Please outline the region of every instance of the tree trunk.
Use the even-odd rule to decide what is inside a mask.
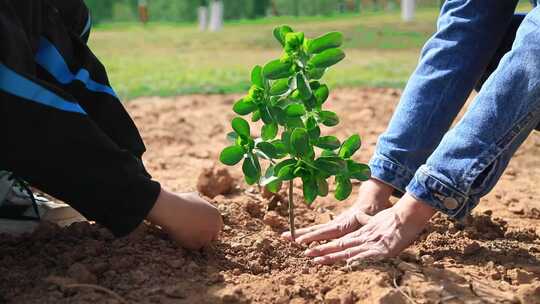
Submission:
[[[355,11],[359,13],[362,11],[362,4],[361,0],[355,0]]]
[[[223,2],[221,1],[212,1],[210,4],[210,19],[209,30],[213,32],[215,32],[221,30],[223,26]]]
[[[206,6],[200,6],[198,9],[198,14],[199,30],[202,31],[206,31],[208,27],[208,7]]]
[[[254,18],[258,18],[265,17],[266,15],[266,11],[270,3],[270,1],[268,0],[252,0],[254,1],[253,6],[253,14],[252,14]]]
[[[274,16],[280,16],[279,10],[277,8],[277,4],[276,6],[275,0],[271,0],[271,2],[272,12]]]
[[[294,16],[299,16],[300,12],[300,9],[299,0],[292,0],[293,2],[293,12]]]
[[[410,22],[414,19],[415,7],[415,0],[401,0],[401,12],[402,20],[406,22]]]
[[[143,24],[144,25],[149,21],[148,4],[146,0],[138,0],[138,4],[139,18],[140,20]]]

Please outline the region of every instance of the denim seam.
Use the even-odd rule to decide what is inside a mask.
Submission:
[[[540,114],[540,105],[536,105],[535,107],[521,118],[492,146],[485,151],[482,156],[479,157],[477,162],[470,168],[469,173],[464,177],[465,183],[464,188],[467,189],[466,193],[469,193],[473,184],[481,173],[500,157],[502,153],[506,150],[526,127],[533,122],[535,117]]]
[[[429,167],[427,166],[422,166],[417,170],[421,173],[432,179],[448,189],[449,190],[456,193],[460,196],[465,199],[467,196],[465,193],[451,185],[447,184],[447,183],[442,181],[438,178],[434,176],[428,171]]]
[[[417,181],[417,186],[423,187],[421,188],[425,191],[435,198],[436,202],[426,201],[425,199],[421,199],[421,200],[451,217],[455,217],[460,214],[463,209],[469,205],[470,198],[466,195],[452,186],[444,182],[433,176],[428,172],[424,166],[421,166],[417,172],[417,174],[424,175],[426,176],[426,182]],[[441,208],[441,204],[443,206],[445,205],[441,202],[437,202],[437,200],[442,201],[434,194],[441,191],[437,191],[433,186],[427,184],[430,184],[430,179],[432,182],[439,184],[436,186],[443,188],[449,192],[449,195],[445,195],[445,197],[450,197],[458,200],[460,207],[455,210],[451,210],[447,208]],[[413,192],[406,191],[414,197],[418,199]],[[416,181],[412,181],[411,184],[412,184]]]
[[[394,166],[398,167],[400,171],[400,174],[404,177],[412,178],[414,175],[414,171],[408,170],[410,169],[406,166],[395,160],[387,156],[378,153],[373,156],[372,160],[379,162],[385,162],[389,163]]]
[[[380,154],[375,154],[372,158],[369,163],[370,168],[372,169],[372,173],[373,177],[385,183],[390,185],[396,189],[404,192],[406,186],[397,185],[396,183],[399,179],[403,180],[407,180],[407,182],[402,184],[408,184],[414,176],[409,169],[402,165]],[[390,172],[394,177],[392,181],[386,179],[373,173],[377,170],[373,170],[374,167],[386,173]]]

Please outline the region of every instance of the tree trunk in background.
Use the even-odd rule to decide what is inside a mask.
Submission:
[[[294,16],[299,16],[300,12],[300,9],[299,0],[292,0],[293,2],[293,12]]]
[[[211,1],[210,6],[210,19],[209,30],[213,32],[215,32],[221,30],[223,26],[223,2],[221,1]]]
[[[361,12],[362,8],[362,4],[361,0],[355,0],[355,11],[357,12]]]
[[[147,0],[138,0],[138,4],[139,18],[141,22],[145,25],[148,21],[149,20],[148,5]]]
[[[340,13],[345,13],[346,11],[346,7],[345,0],[339,0],[338,5],[338,9]]]
[[[198,16],[199,30],[202,31],[206,31],[206,30],[208,26],[208,7],[206,6],[200,6],[198,9]]]
[[[402,20],[406,22],[410,22],[414,19],[415,7],[415,0],[401,0],[401,12]]]
[[[280,16],[279,10],[277,8],[276,4],[274,0],[271,0],[272,14],[275,16]]]
[[[270,1],[268,0],[253,0],[253,16],[254,18],[258,18],[265,17],[267,9],[270,3]]]

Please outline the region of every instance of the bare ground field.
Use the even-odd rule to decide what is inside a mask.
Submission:
[[[238,168],[227,168],[232,177],[230,181],[216,161],[220,151],[226,144],[225,135],[229,129],[228,122],[233,116],[231,106],[238,95],[193,95],[170,98],[146,98],[128,102],[127,107],[140,129],[148,148],[145,160],[149,171],[166,186],[178,191],[196,190],[198,186],[207,186],[220,174],[219,184],[235,183],[229,192],[210,199],[223,214],[225,226],[221,239],[200,252],[188,252],[176,246],[157,228],[144,226],[127,238],[115,239],[100,225],[80,223],[62,229],[45,225],[34,234],[20,237],[0,236],[0,303],[298,303],[382,303],[386,304],[439,303],[540,303],[540,135],[532,134],[514,158],[496,188],[488,195],[465,223],[454,222],[441,215],[435,217],[421,239],[398,258],[365,262],[352,266],[341,265],[325,266],[314,265],[301,254],[306,248],[281,240],[278,234],[287,229],[286,197],[263,198],[257,188],[245,186]],[[393,89],[340,89],[332,94],[329,107],[340,115],[341,123],[331,131],[342,138],[357,132],[363,137],[363,147],[357,159],[366,162],[374,149],[377,136],[384,130],[401,93]],[[298,205],[297,224],[303,226],[327,221],[354,202],[353,194],[346,202],[335,202],[331,197],[320,199],[310,207]],[[299,187],[296,198],[301,199]]]

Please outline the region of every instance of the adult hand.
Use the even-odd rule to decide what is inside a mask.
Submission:
[[[380,212],[374,216],[361,228],[329,243],[315,247],[306,251],[306,255],[310,257],[315,257],[314,262],[321,264],[331,264],[343,260],[350,262],[361,259],[372,258],[392,257],[396,256],[416,240],[436,211],[428,205],[406,194],[396,205]]]
[[[371,179],[362,184],[356,203],[350,208],[328,223],[322,224],[296,230],[295,236],[298,243],[309,243],[315,241],[328,240],[338,238],[357,230],[368,222],[371,217],[380,211],[390,207],[389,198],[393,190],[390,186],[374,179]],[[281,236],[292,241],[292,236],[290,232],[285,232]]]

